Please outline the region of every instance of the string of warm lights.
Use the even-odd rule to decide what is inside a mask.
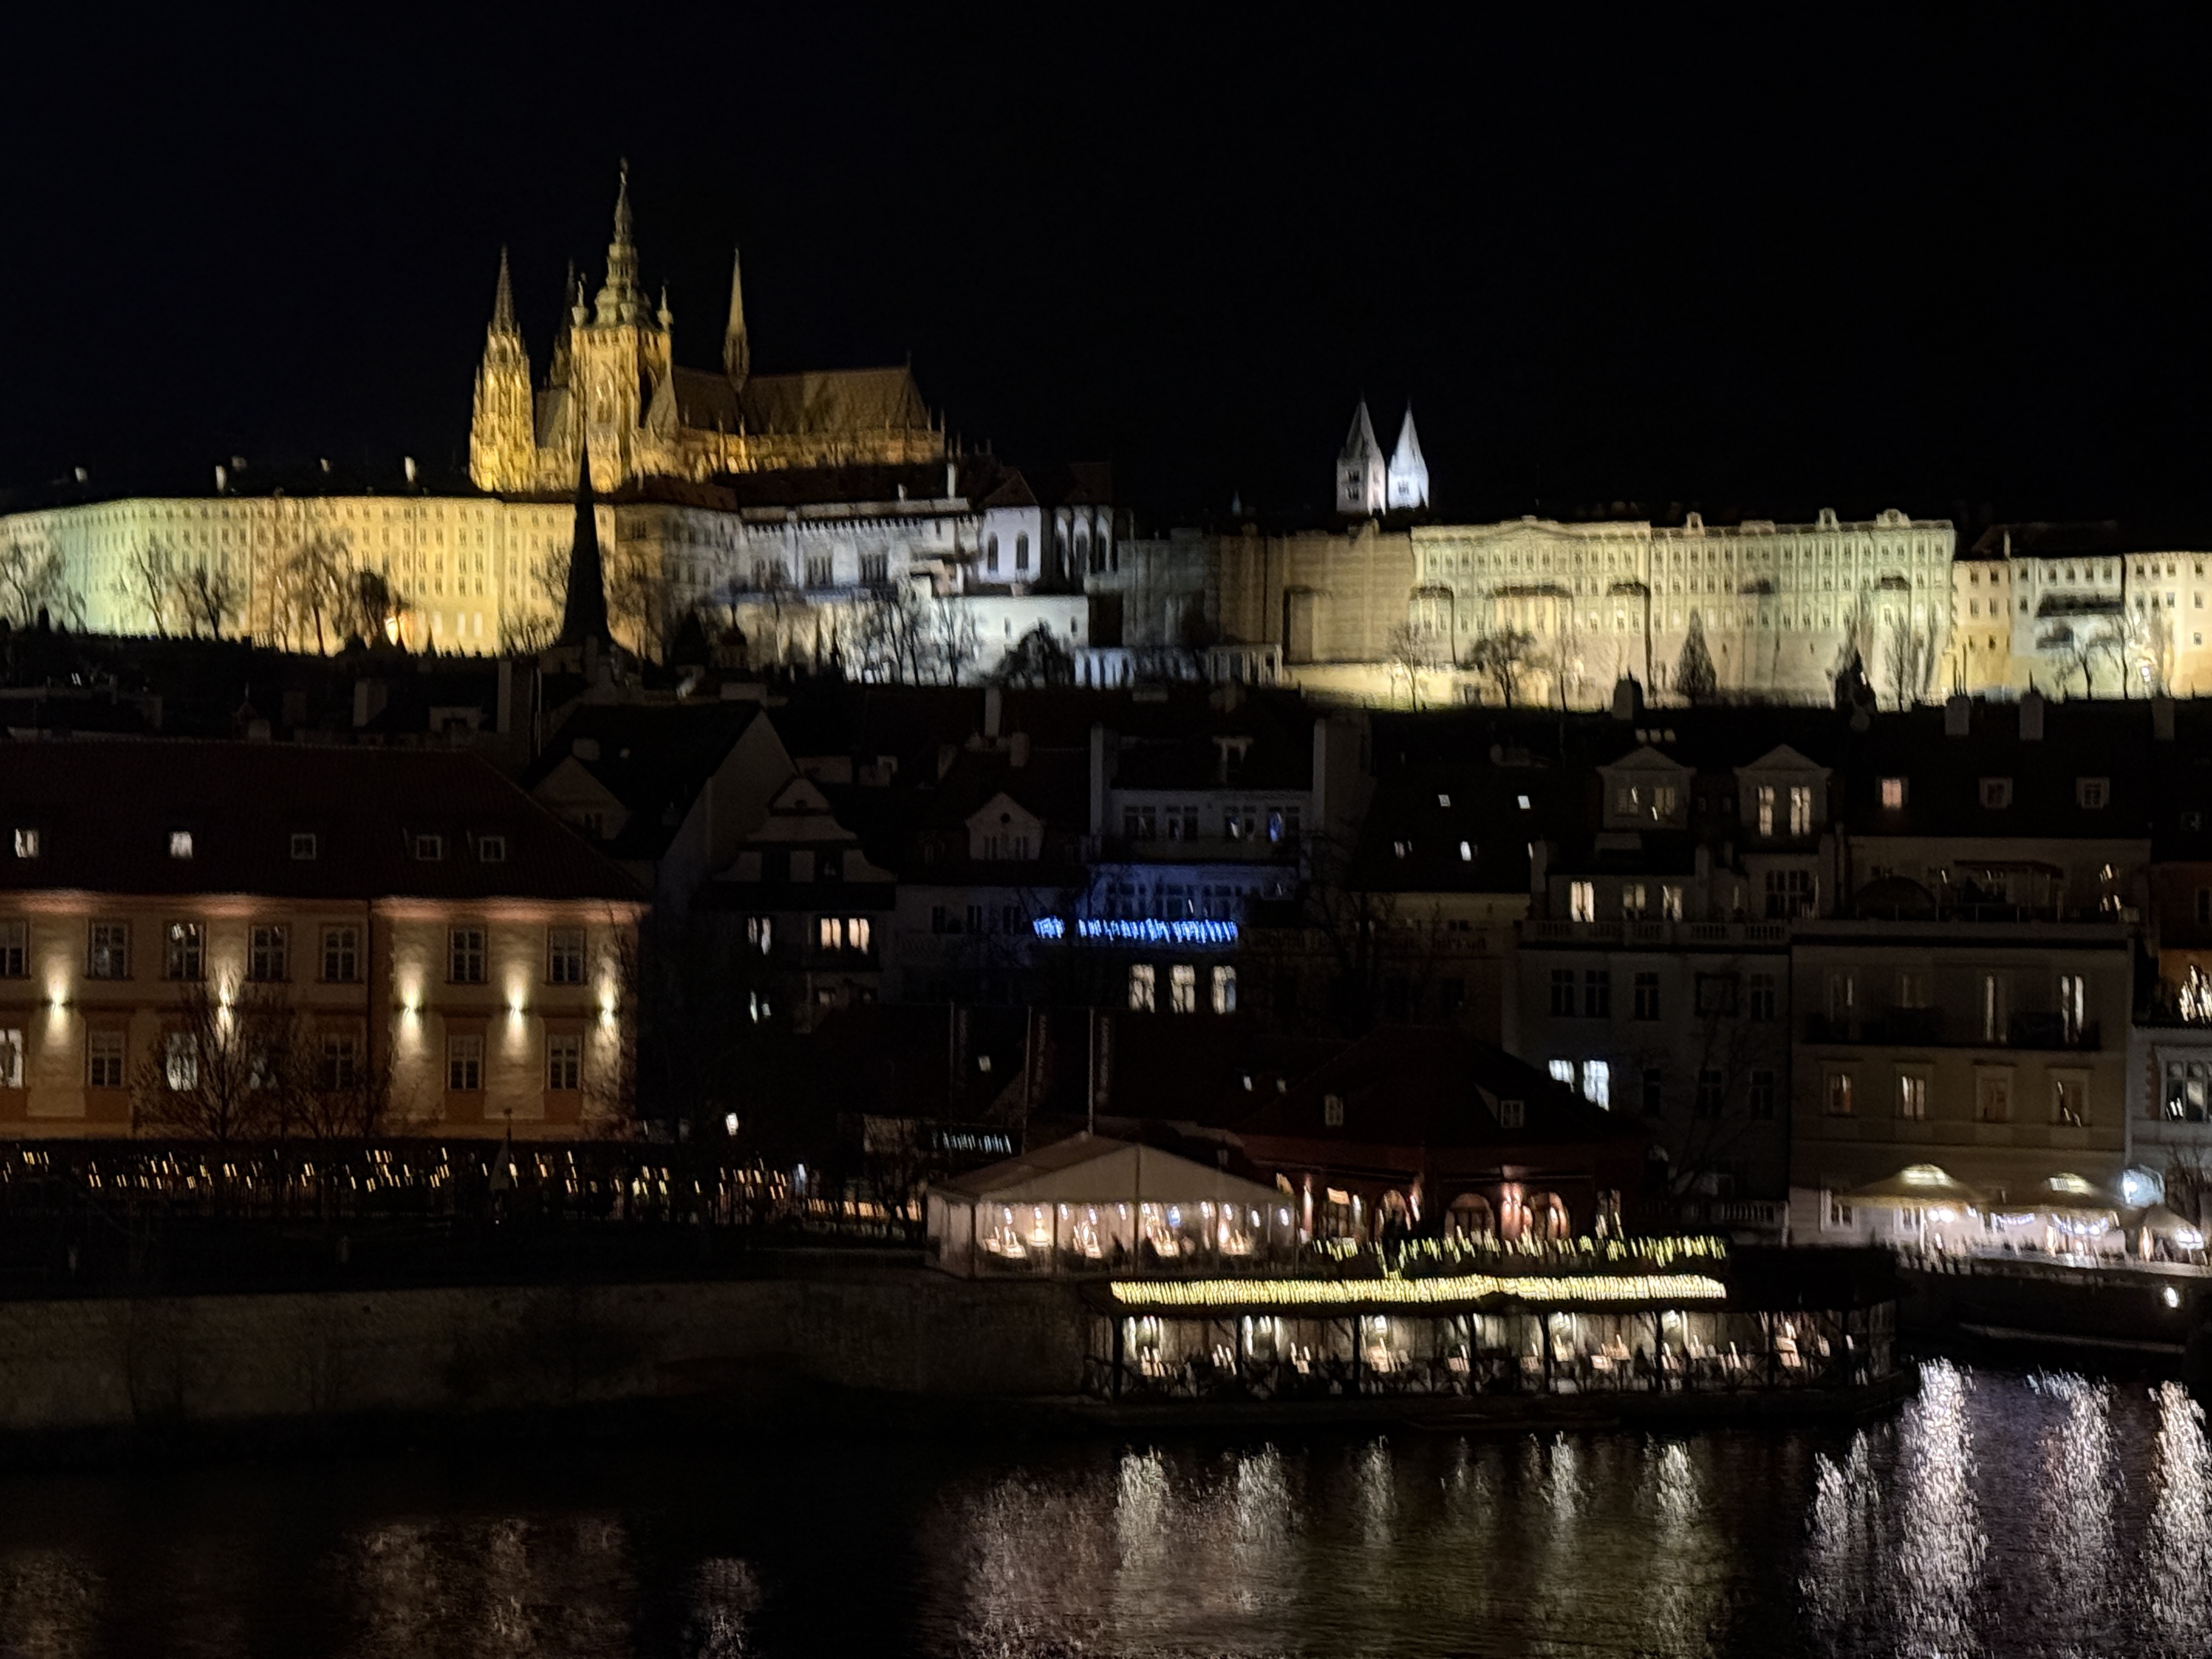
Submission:
[[[1504,1297],[1530,1302],[1673,1303],[1724,1301],[1727,1291],[1718,1279],[1695,1274],[1576,1275],[1463,1275],[1368,1280],[1323,1279],[1219,1279],[1168,1281],[1112,1281],[1112,1297],[1123,1307],[1172,1309],[1197,1307],[1394,1305],[1422,1306]]]
[[[1634,1262],[1664,1270],[1680,1262],[1722,1262],[1729,1252],[1727,1240],[1713,1236],[1657,1236],[1650,1237],[1498,1240],[1494,1236],[1461,1236],[1411,1238],[1389,1246],[1343,1237],[1314,1241],[1312,1252],[1341,1269],[1369,1261],[1384,1278],[1418,1274],[1436,1267],[1505,1261],[1576,1267]]]

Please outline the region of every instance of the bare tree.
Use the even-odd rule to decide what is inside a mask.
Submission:
[[[1885,664],[1893,700],[1899,708],[1909,708],[1924,696],[1935,662],[1932,637],[1925,629],[1914,628],[1902,617],[1892,623],[1887,635]]]
[[[21,626],[32,623],[43,609],[52,617],[59,614],[82,615],[82,601],[68,586],[63,560],[58,549],[37,547],[11,539],[0,545],[0,618]]]
[[[2069,681],[2078,676],[2083,696],[2090,696],[2094,659],[2103,648],[2100,642],[2069,623],[2060,622],[2038,641],[2039,651],[2057,660],[2057,684],[2053,689],[2063,694]]]
[[[933,660],[930,619],[927,607],[913,584],[902,582],[874,587],[856,608],[853,627],[854,656],[864,678],[878,683],[922,684]]]
[[[341,606],[335,617],[345,637],[356,638],[372,646],[390,637],[390,628],[412,607],[405,595],[383,572],[366,568],[355,571],[340,592]]]
[[[166,544],[157,540],[148,540],[126,553],[111,588],[123,605],[141,611],[155,635],[166,636],[167,617],[175,591],[175,560]]]
[[[336,639],[342,639],[341,619],[351,608],[351,560],[343,538],[318,532],[304,537],[276,569],[276,629],[286,642],[301,646],[312,636],[316,652],[327,653]]]
[[[298,1073],[294,1061],[299,1039],[296,1017],[281,987],[246,982],[227,994],[203,981],[190,983],[128,1078],[134,1131],[173,1134],[219,1145],[276,1135],[293,1115]]]
[[[1688,1058],[1692,1095],[1651,1125],[1656,1145],[1666,1152],[1669,1194],[1683,1198],[1707,1189],[1732,1167],[1746,1137],[1774,1127],[1786,1106],[1780,1097],[1789,1055],[1787,1026],[1782,1020],[1747,1018],[1740,961],[1722,957],[1693,976],[1688,1018],[1667,1021],[1637,1058],[1640,1066],[1670,1073]]]
[[[1477,636],[1471,641],[1462,659],[1462,666],[1481,678],[1496,694],[1503,707],[1512,708],[1520,695],[1523,678],[1535,665],[1536,643],[1533,635],[1526,631],[1510,628]]]
[[[1420,708],[1420,675],[1433,665],[1436,655],[1433,639],[1428,631],[1406,621],[1393,627],[1386,636],[1385,652],[1395,672],[1403,674],[1408,682],[1410,703],[1416,711]]]
[[[1075,675],[1074,654],[1048,623],[1040,623],[1008,650],[992,678],[1000,684],[1019,686],[1062,687],[1073,684]]]
[[[303,1021],[294,1021],[286,1055],[285,1132],[319,1143],[368,1140],[383,1128],[390,1114],[392,1091],[388,1043],[373,1050],[365,1043],[366,1034],[355,1030],[310,1030]]]
[[[962,684],[981,655],[979,634],[972,608],[954,598],[939,598],[931,606],[930,649],[947,685]]]
[[[674,619],[671,613],[671,589],[655,550],[639,542],[619,544],[606,568],[607,599],[610,619],[618,629],[628,630],[640,655],[657,659],[661,656]],[[563,568],[563,599],[565,603],[566,572]]]
[[[222,638],[226,624],[237,621],[242,611],[245,591],[225,568],[201,562],[181,566],[175,574],[175,600],[189,633],[197,638],[204,625],[210,638]]]

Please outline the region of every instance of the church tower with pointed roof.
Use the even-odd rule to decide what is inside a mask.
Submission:
[[[1371,516],[1384,512],[1387,501],[1387,462],[1376,438],[1364,398],[1359,401],[1337,468],[1336,511],[1348,516]]]
[[[1388,463],[1386,491],[1387,508],[1393,513],[1425,511],[1429,507],[1429,476],[1416,432],[1413,411],[1408,402],[1397,444]]]
[[[502,247],[495,291],[494,310],[477,377],[471,434],[471,472],[486,489],[523,490],[532,484],[538,470],[529,358],[515,319],[507,256]]]

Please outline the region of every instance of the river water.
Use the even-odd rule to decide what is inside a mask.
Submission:
[[[952,1655],[2212,1655],[2212,1454],[2201,1412],[2178,1388],[1937,1366],[1898,1417],[1863,1431],[1470,1437],[1410,1433],[1127,1443],[808,1434],[578,1451],[307,1461],[0,1480],[0,1653],[67,1656]]]

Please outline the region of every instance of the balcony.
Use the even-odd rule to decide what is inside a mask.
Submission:
[[[1943,1011],[1936,1008],[1890,1008],[1859,1016],[1806,1015],[1803,1037],[1808,1043],[1910,1047],[1994,1048],[2062,1052],[2095,1052],[2101,1048],[2100,1024],[2094,1021],[2076,1023],[2057,1012],[2011,1015],[1999,1040],[1992,1041],[1984,1036],[1978,1020],[1948,1030]]]
[[[1539,918],[1522,922],[1523,941],[1530,945],[1597,945],[1658,948],[1782,949],[1789,940],[1788,924],[1778,921],[1684,921],[1632,918],[1623,921],[1582,921]]]

